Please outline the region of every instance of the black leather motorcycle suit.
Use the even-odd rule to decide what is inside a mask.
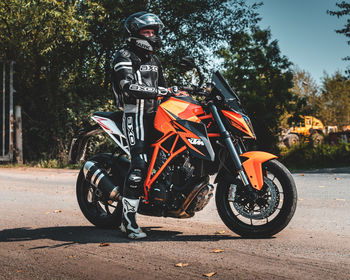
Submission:
[[[162,66],[156,56],[140,52],[125,48],[117,52],[113,61],[113,72],[112,81],[113,89],[116,99],[116,103],[124,110],[123,119],[123,133],[127,136],[131,157],[131,165],[125,182],[123,196],[134,199],[139,198],[147,170],[147,151],[149,147],[149,141],[153,128],[154,117],[158,106],[157,98],[159,94],[159,89],[165,90],[166,84],[163,74]]]

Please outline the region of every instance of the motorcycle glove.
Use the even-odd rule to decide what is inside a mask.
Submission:
[[[124,92],[126,92],[128,95],[138,99],[155,99],[159,96],[163,97],[172,95],[171,94],[171,93],[167,88],[161,87],[156,88],[156,87],[147,86],[143,85],[126,83],[123,88]]]

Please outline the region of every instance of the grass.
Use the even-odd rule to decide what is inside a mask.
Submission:
[[[51,160],[41,160],[37,162],[32,162],[23,164],[13,163],[6,163],[0,164],[0,167],[3,168],[25,167],[43,168],[60,169],[80,169],[82,165],[81,164],[70,164],[61,162],[57,160]]]

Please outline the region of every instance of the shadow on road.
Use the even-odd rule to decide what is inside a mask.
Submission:
[[[68,246],[74,244],[101,243],[125,243],[134,242],[134,241],[126,239],[120,231],[116,229],[101,229],[93,227],[83,226],[68,226],[64,227],[59,227],[39,228],[35,229],[31,228],[21,228],[7,229],[0,231],[0,242],[13,242],[39,240],[51,239],[51,240],[64,242],[64,243],[52,246],[45,246],[30,248],[32,249],[49,248],[55,248],[63,246]],[[179,231],[162,230],[162,227],[145,227],[143,231],[147,232],[148,237],[137,242],[170,241],[215,241],[231,239],[239,239],[241,237],[217,234],[207,235],[183,235],[183,233]]]

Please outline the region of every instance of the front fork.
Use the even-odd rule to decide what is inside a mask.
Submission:
[[[217,108],[213,102],[209,102],[209,107],[212,113],[214,119],[218,126],[220,134],[227,148],[233,162],[244,185],[245,186],[249,186],[250,184],[249,180],[244,170],[238,153],[231,139],[230,134],[226,129],[221,119],[217,110]]]

